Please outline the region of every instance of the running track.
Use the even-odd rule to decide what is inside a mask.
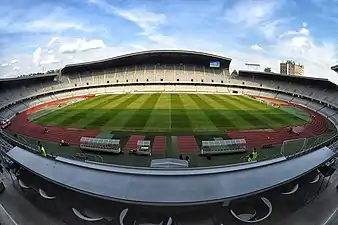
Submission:
[[[32,123],[28,120],[28,115],[41,109],[47,106],[57,105],[71,99],[70,98],[66,99],[58,100],[36,106],[18,115],[12,120],[12,124],[8,129],[12,132],[24,135],[38,139],[53,142],[59,142],[63,139],[71,145],[79,145],[80,138],[85,136],[88,137],[95,137],[102,131],[96,130],[86,130],[63,127],[51,126],[46,126],[50,130],[46,135],[44,132],[44,126]],[[316,117],[309,124],[304,125],[305,129],[299,136],[295,134],[289,134],[287,128],[283,128],[272,130],[258,130],[238,131],[228,132],[227,135],[234,139],[241,138],[246,138],[248,148],[258,148],[265,144],[270,144],[275,145],[282,144],[284,140],[303,138],[311,138],[325,133],[329,131],[328,122],[325,117],[317,113],[299,105],[289,104],[307,111],[310,115],[314,115]],[[90,96],[80,96],[83,97],[92,97]],[[288,104],[285,101],[284,104]]]

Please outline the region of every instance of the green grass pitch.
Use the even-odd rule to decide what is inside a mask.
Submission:
[[[66,126],[75,128],[94,129],[105,131],[167,132],[193,132],[202,131],[209,132],[239,130],[256,129],[265,129],[281,127],[291,125],[297,125],[305,123],[306,121],[283,110],[278,109],[248,98],[244,96],[209,94],[128,94],[100,95],[74,104],[52,112],[33,121],[42,125]]]

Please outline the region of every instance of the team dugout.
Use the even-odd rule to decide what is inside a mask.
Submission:
[[[201,152],[202,155],[212,155],[230,153],[235,153],[246,152],[246,140],[244,139],[234,139],[230,140],[222,140],[206,141],[202,141]]]

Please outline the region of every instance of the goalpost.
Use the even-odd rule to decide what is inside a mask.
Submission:
[[[281,155],[286,156],[292,155],[300,152],[306,150],[307,143],[308,139],[306,138],[298,138],[300,139],[296,139],[286,140],[284,141],[281,147]]]

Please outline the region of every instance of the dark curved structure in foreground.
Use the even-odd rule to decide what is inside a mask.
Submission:
[[[292,181],[320,167],[336,155],[333,151],[325,147],[319,150],[291,159],[283,157],[267,161],[223,167],[195,169],[176,169],[172,170],[119,167],[106,164],[95,164],[88,162],[81,162],[61,157],[47,159],[17,147],[11,150],[7,154],[11,159],[29,171],[54,183],[79,192],[100,198],[127,203],[157,206],[183,206],[215,203],[237,198],[241,198],[259,193]]]

